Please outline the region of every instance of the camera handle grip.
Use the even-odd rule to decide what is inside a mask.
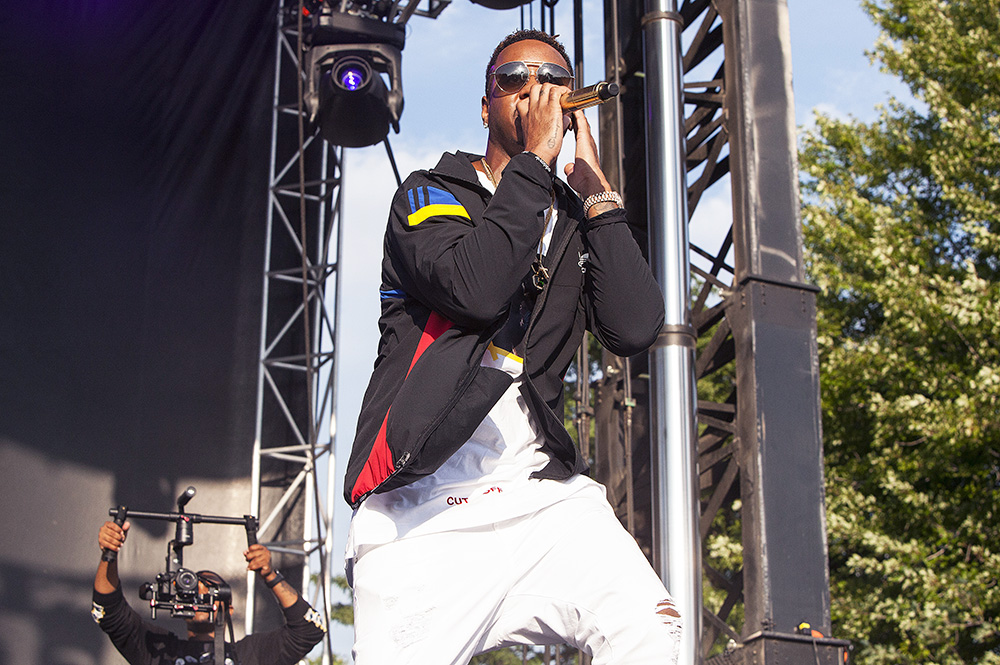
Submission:
[[[258,543],[257,533],[258,527],[258,519],[250,515],[244,515],[244,519],[248,546]]]
[[[115,516],[114,523],[120,526],[125,522],[128,510],[127,506],[121,505],[117,509]],[[114,562],[117,558],[117,552],[108,548],[104,548],[102,551],[101,560],[105,562]]]

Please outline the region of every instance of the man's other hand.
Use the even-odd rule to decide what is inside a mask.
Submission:
[[[258,571],[262,576],[266,577],[270,575],[273,570],[271,566],[271,553],[266,547],[258,543],[254,543],[244,552],[244,556],[248,564],[247,569],[250,571]]]
[[[591,195],[604,191],[611,191],[611,187],[601,169],[596,144],[586,117],[582,110],[575,111],[576,149],[575,160],[565,165],[564,169],[568,183],[584,200]],[[593,212],[597,213],[617,207],[613,204],[598,204]]]

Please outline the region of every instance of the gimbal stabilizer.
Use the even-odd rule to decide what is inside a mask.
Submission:
[[[210,587],[207,593],[200,593],[197,574],[183,567],[183,548],[194,543],[193,526],[197,523],[240,525],[245,528],[248,546],[257,543],[258,519],[250,515],[240,517],[210,516],[186,513],[184,508],[197,492],[193,486],[189,486],[177,499],[177,512],[165,513],[137,511],[131,511],[124,505],[109,509],[109,514],[120,527],[127,518],[173,521],[176,525],[174,540],[169,541],[166,559],[166,572],[158,575],[155,583],[144,583],[140,589],[140,598],[150,601],[151,615],[155,620],[157,609],[169,609],[173,617],[191,618],[198,612],[209,612],[212,621],[216,620],[216,602],[228,605],[231,601],[231,590],[226,585]],[[104,548],[101,560],[109,562],[116,560],[118,553]]]

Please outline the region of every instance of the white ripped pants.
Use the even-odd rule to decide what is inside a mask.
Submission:
[[[594,665],[676,664],[681,621],[669,595],[632,538],[616,519],[608,502],[574,496],[527,516],[487,526],[407,538],[367,549],[354,561],[355,665],[466,665],[473,655],[505,646],[567,644],[592,655]]]

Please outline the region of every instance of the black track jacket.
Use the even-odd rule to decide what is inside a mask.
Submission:
[[[662,296],[620,209],[585,220],[580,199],[531,154],[516,155],[507,165],[494,196],[480,185],[473,164],[479,156],[445,153],[434,169],[412,173],[395,193],[385,234],[381,294],[380,341],[374,371],[365,394],[345,481],[345,499],[356,508],[368,494],[401,487],[434,472],[468,439],[513,380],[504,371],[479,366],[490,341],[504,323],[536,256],[554,190],[560,214],[544,262],[552,277],[535,302],[525,339],[523,396],[542,431],[551,462],[532,477],[565,479],[588,468],[563,425],[563,377],[587,329],[611,352],[628,357],[649,348],[658,335],[664,319]]]

